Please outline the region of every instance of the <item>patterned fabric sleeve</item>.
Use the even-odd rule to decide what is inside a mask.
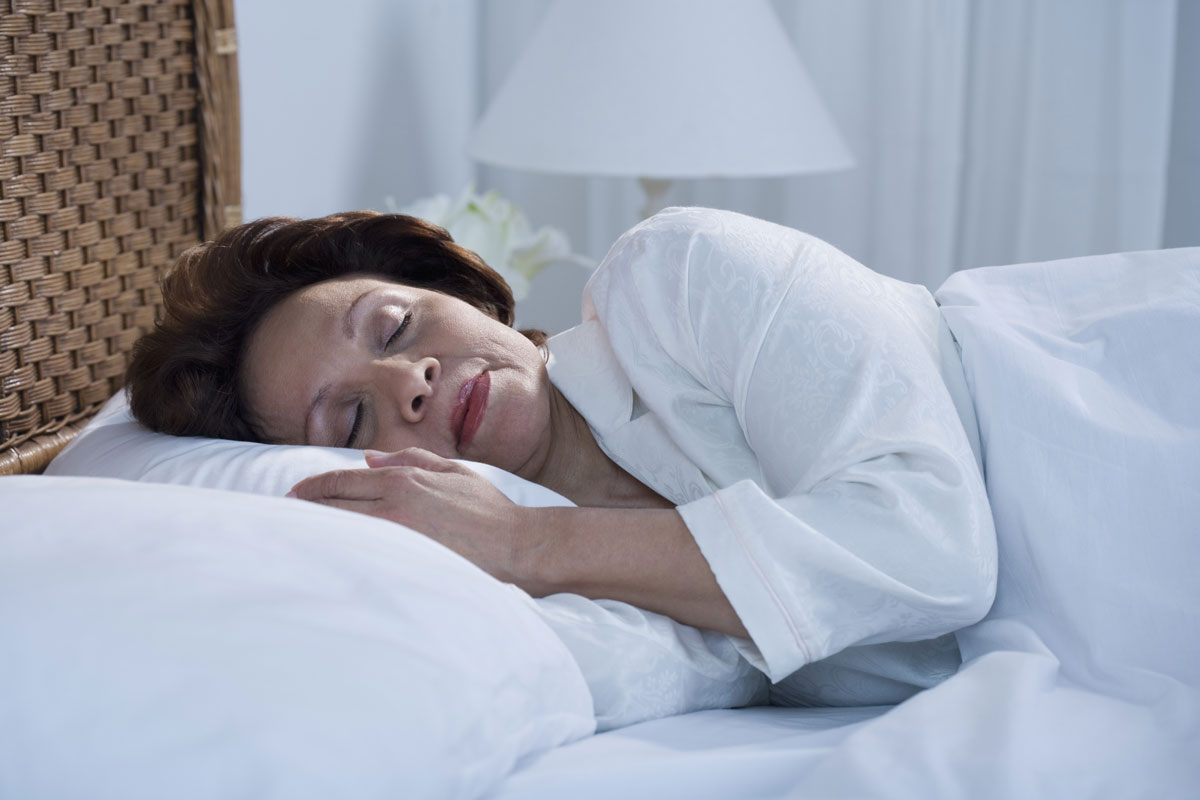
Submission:
[[[739,648],[774,681],[851,645],[931,639],[979,620],[993,601],[996,571],[994,530],[981,476],[937,364],[938,310],[926,289],[876,275],[833,247],[798,231],[732,213],[698,209],[667,209],[619,239],[587,288],[584,314],[600,321],[637,394],[717,490],[678,508],[754,642]]]

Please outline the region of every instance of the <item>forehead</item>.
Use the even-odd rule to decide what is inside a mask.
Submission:
[[[293,311],[300,307],[311,307],[326,306],[348,298],[352,300],[364,292],[382,287],[406,293],[422,293],[429,291],[388,280],[380,276],[357,274],[327,280],[306,286],[290,294],[268,311],[261,322],[265,324],[271,316],[287,315],[289,308]]]

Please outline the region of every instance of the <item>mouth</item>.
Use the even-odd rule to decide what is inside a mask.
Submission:
[[[484,371],[464,383],[459,392],[458,398],[451,415],[451,429],[456,441],[456,449],[460,454],[469,447],[482,421],[487,405],[490,388],[490,373]]]

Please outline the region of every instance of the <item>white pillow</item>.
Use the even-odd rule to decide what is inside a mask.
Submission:
[[[516,590],[496,581],[446,548],[399,526],[350,512],[284,499],[96,478],[0,477],[0,500],[5,520],[0,541],[0,797],[74,800],[187,798],[476,797],[492,788],[520,758],[592,733],[592,702],[585,683],[568,651]]]
[[[45,470],[45,475],[110,477],[152,482],[180,484],[277,496],[283,496],[296,483],[309,476],[337,469],[367,468],[361,451],[341,448],[271,445],[196,437],[176,437],[151,432],[137,423],[130,412],[125,392],[118,392]],[[573,506],[570,500],[547,488],[487,464],[463,461],[520,506]]]

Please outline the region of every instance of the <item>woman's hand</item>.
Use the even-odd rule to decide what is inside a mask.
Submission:
[[[743,637],[748,635],[676,509],[655,508],[524,508],[511,502],[489,482],[466,467],[417,447],[388,454],[367,454],[370,469],[334,471],[306,479],[293,487],[293,496],[398,522],[429,536],[459,553],[498,579],[515,584],[537,598],[562,591],[619,600],[672,617],[682,623]]]
[[[522,508],[513,503],[489,482],[467,467],[420,448],[410,448],[392,453],[367,452],[368,469],[332,471],[304,479],[288,495],[397,522],[424,534],[459,553],[498,579],[516,583],[520,533],[529,527],[520,523]]]

